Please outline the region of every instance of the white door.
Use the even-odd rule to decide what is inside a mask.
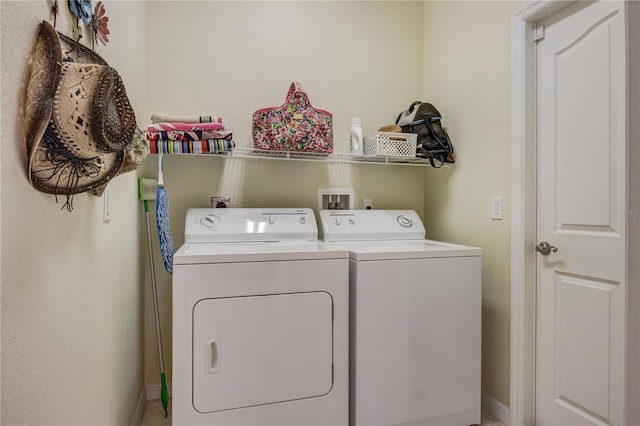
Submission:
[[[547,242],[558,249],[547,254],[537,253],[536,394],[536,425],[563,425],[622,424],[624,420],[625,352],[625,237],[625,12],[623,3],[615,1],[576,2],[543,21],[544,36],[537,44],[537,243]]]

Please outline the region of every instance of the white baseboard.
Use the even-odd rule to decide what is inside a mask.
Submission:
[[[143,388],[140,395],[134,416],[131,422],[131,426],[139,426],[142,421],[145,409],[147,399],[146,394],[146,390]]]
[[[510,417],[510,412],[509,408],[494,398],[483,391],[482,390],[481,397],[481,404],[483,409],[488,413],[507,426],[511,426]]]
[[[146,385],[146,400],[157,400],[161,398],[161,384],[155,384],[151,385]],[[169,397],[173,396],[172,395],[172,385],[171,383],[167,383],[167,388]]]

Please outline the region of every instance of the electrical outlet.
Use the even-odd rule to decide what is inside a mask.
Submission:
[[[363,208],[366,210],[372,210],[373,208],[373,200],[369,198],[364,198],[363,201]]]
[[[354,204],[354,192],[352,188],[334,188],[324,189],[318,188],[318,209],[321,210],[339,210],[354,209],[353,202]]]

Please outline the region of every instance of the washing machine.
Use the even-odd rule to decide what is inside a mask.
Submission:
[[[355,425],[471,425],[480,423],[481,382],[481,249],[425,239],[425,229],[416,211],[382,210],[324,210],[320,212],[322,239],[350,251],[350,424]]]
[[[185,244],[175,253],[173,276],[173,373],[172,419],[174,425],[348,425],[348,251],[342,248],[331,248],[317,240],[317,222],[311,209],[228,209],[189,209],[185,221]]]

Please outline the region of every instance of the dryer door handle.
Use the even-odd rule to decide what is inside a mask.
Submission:
[[[205,374],[212,374],[220,372],[220,353],[221,345],[220,338],[216,338],[212,339],[205,340]]]

